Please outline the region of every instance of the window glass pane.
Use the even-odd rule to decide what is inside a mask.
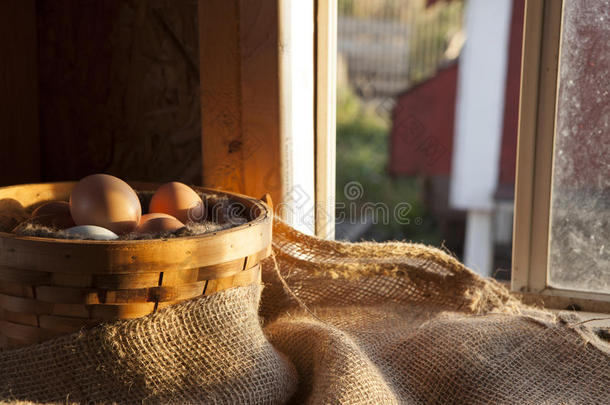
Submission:
[[[443,243],[450,250],[460,256],[463,243],[464,213],[449,208],[448,197],[453,121],[457,76],[457,62],[464,42],[463,21],[464,1],[390,0],[338,0],[337,97],[336,238],[343,240],[408,240],[437,245]]]
[[[339,0],[337,33],[336,238],[346,240],[405,240],[443,246],[480,274],[510,281],[513,207],[524,8],[525,1],[451,0]]]
[[[558,99],[554,161],[549,268],[549,285],[559,288],[610,293],[610,0],[571,0],[564,2],[564,10],[559,75]]]

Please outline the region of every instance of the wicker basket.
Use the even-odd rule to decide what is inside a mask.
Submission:
[[[0,348],[16,347],[39,342],[61,334],[69,333],[107,321],[141,317],[178,302],[233,287],[260,283],[260,260],[268,256],[271,242],[272,219],[268,205],[261,201],[240,195],[201,188],[195,188],[203,192],[225,195],[247,208],[248,223],[232,228],[198,236],[145,240],[90,241],[27,237],[0,231]],[[4,207],[23,207],[27,211],[47,200],[67,200],[75,182],[22,185],[0,188],[0,215]],[[157,185],[144,183],[131,183],[136,190],[155,190]]]

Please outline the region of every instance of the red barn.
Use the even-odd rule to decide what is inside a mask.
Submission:
[[[449,179],[451,174],[457,88],[459,62],[440,69],[435,76],[411,88],[398,96],[393,113],[391,144],[390,173],[395,176],[421,176],[425,178],[424,198],[427,207],[438,220],[443,238],[449,248],[456,252],[460,252],[463,239],[464,215],[449,208]],[[524,1],[514,1],[510,29],[510,43],[508,51],[508,69],[507,73],[502,137],[496,198],[507,200],[513,199],[514,190],[521,63]]]

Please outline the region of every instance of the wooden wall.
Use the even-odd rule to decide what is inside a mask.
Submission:
[[[192,0],[119,0],[87,1],[79,0],[55,1],[43,0],[38,2],[37,16],[38,20],[40,80],[40,126],[42,153],[42,176],[44,181],[76,179],[93,172],[106,172],[130,179],[154,181],[179,180],[191,183],[201,183],[201,158],[197,2]]]

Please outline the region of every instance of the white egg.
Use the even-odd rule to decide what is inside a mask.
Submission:
[[[117,234],[105,228],[99,226],[89,225],[84,225],[80,226],[71,227],[63,232],[72,239],[82,239],[105,240],[114,240],[119,238]]]

